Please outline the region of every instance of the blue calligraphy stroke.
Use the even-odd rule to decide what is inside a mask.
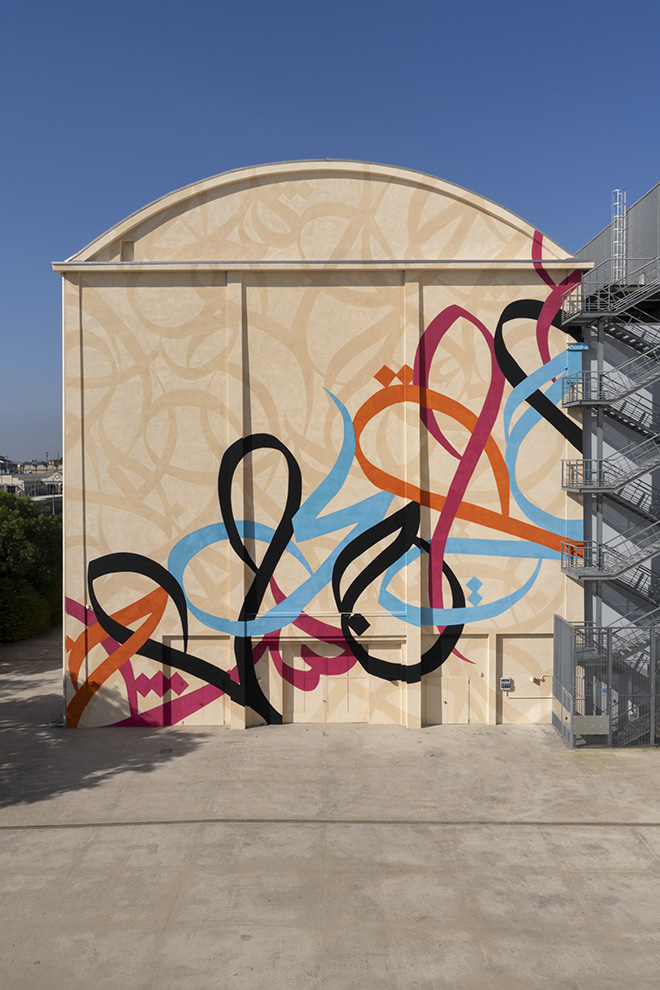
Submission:
[[[358,503],[322,516],[320,514],[340,491],[346,481],[355,455],[356,443],[353,425],[348,411],[342,402],[326,389],[327,393],[340,411],[343,423],[343,438],[341,450],[329,474],[305,500],[296,514],[293,521],[295,540],[299,543],[314,537],[325,535],[350,526],[355,527],[351,535],[355,536],[365,528],[383,519],[393,499],[390,493],[380,492]]]
[[[208,547],[227,540],[228,536],[224,524],[219,523],[206,526],[182,538],[173,548],[168,558],[167,566],[169,571],[177,580],[183,589],[188,607],[192,613],[207,626],[230,635],[239,636],[251,635],[244,630],[254,624],[236,621],[209,613],[197,607],[190,599],[185,591],[184,576],[185,569],[197,554]],[[241,539],[252,539],[269,545],[275,532],[272,527],[249,521],[239,520],[236,525]],[[254,635],[277,630],[291,620],[290,611],[291,607],[287,599],[273,608],[263,619],[271,618],[267,629],[257,631]],[[300,562],[309,574],[313,575],[312,569],[301,551],[290,542],[285,551]],[[258,618],[257,623],[264,621]]]
[[[514,388],[505,406],[504,413],[504,425],[506,441],[505,462],[509,473],[510,487],[516,503],[530,521],[542,528],[568,539],[578,540],[582,538],[583,525],[581,520],[570,520],[555,516],[541,509],[524,496],[517,483],[516,476],[517,460],[522,442],[542,419],[541,415],[534,407],[527,408],[511,429],[511,420],[514,413],[533,393],[557,377],[562,375],[580,360],[580,353],[569,350],[559,355],[535,371]],[[561,397],[561,380],[550,385],[544,395],[555,404]]]
[[[542,560],[538,560],[531,576],[517,591],[491,602],[464,608],[437,608],[422,606],[415,606],[404,602],[388,590],[388,586],[398,571],[416,559],[422,551],[415,547],[410,550],[398,561],[389,568],[383,576],[379,597],[379,604],[388,611],[412,625],[446,626],[488,620],[502,614],[522,599],[532,587],[540,571]]]
[[[561,552],[539,544],[527,541],[467,538],[450,538],[446,541],[446,552],[451,554],[464,555],[493,556],[513,558],[550,559],[561,560]]]
[[[348,410],[335,395],[328,393],[342,416],[343,436],[341,448],[332,469],[301,506],[293,519],[294,539],[298,543],[350,527],[350,531],[315,572],[299,548],[291,540],[286,549],[310,574],[296,590],[262,616],[244,623],[209,613],[199,608],[185,595],[192,614],[209,627],[233,636],[258,636],[277,631],[295,619],[331,580],[335,561],[344,548],[358,535],[385,517],[394,497],[390,493],[380,492],[351,506],[321,515],[345,484],[355,455],[355,434]],[[446,548],[448,553],[537,559],[536,570],[520,589],[496,601],[462,609],[417,607],[404,603],[387,589],[397,571],[417,558],[420,552],[415,547],[387,570],[382,579],[379,602],[384,609],[414,625],[446,625],[480,621],[500,615],[523,598],[536,580],[542,559],[559,559],[559,552],[534,543],[510,540],[461,539],[449,538]],[[506,461],[516,502],[529,518],[542,527],[570,538],[580,539],[582,523],[557,518],[539,509],[522,495],[515,480],[515,467],[521,442],[542,417],[532,408],[525,411],[510,430],[511,419],[516,409],[537,389],[565,371],[568,354],[561,354],[529,376],[514,389],[503,412],[507,440]],[[228,539],[224,524],[212,524],[184,537],[176,544],[169,555],[168,568],[184,589],[184,571],[194,557],[207,547]],[[275,532],[271,526],[245,520],[236,522],[241,539],[252,539],[269,545]],[[545,392],[553,403],[559,397],[560,381]]]
[[[314,572],[300,550],[290,541],[285,550],[302,563],[310,576],[293,592],[263,615],[246,622],[211,614],[197,607],[186,594],[186,600],[192,614],[210,628],[239,637],[258,636],[277,631],[297,618],[322,589],[330,583],[335,562],[342,550],[358,535],[384,518],[394,497],[391,493],[380,492],[356,504],[320,517],[320,513],[343,487],[355,454],[355,436],[352,422],[345,407],[332,393],[328,393],[342,414],[344,433],[341,450],[329,474],[306,500],[294,516],[294,535],[297,543],[351,526],[351,530]],[[173,547],[168,559],[168,569],[179,582],[185,593],[184,576],[185,569],[195,556],[205,548],[228,538],[224,524],[212,524],[184,537]],[[241,539],[250,538],[270,544],[275,531],[270,526],[243,520],[236,523]]]

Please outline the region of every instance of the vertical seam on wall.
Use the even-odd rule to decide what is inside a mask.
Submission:
[[[66,532],[66,457],[65,434],[66,404],[66,387],[63,387],[61,401],[61,450],[62,462],[61,466],[62,480],[62,597],[61,607],[63,636],[61,653],[62,659],[62,711],[64,725],[66,721],[66,685],[67,663],[66,638],[67,618],[65,600],[66,602],[66,549],[67,545]],[[61,300],[62,322],[61,352],[62,370],[62,378],[65,382],[66,360],[66,301],[69,278],[65,275],[62,279],[62,296]]]
[[[83,606],[86,612],[89,606],[89,601],[87,580],[88,564],[87,535],[86,486],[86,462],[85,418],[84,367],[83,326],[83,280],[82,275],[78,275],[78,326],[80,361],[79,371],[80,377],[81,452],[82,524],[83,550],[82,555],[83,577]],[[89,627],[85,621],[84,630],[86,644],[84,667],[85,671],[85,681],[89,676]]]

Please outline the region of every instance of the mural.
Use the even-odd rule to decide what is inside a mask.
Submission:
[[[536,232],[531,247],[540,298],[508,298],[492,319],[494,287],[483,312],[460,300],[441,307],[426,325],[408,364],[397,360],[398,331],[353,329],[361,361],[333,368],[338,389],[321,388],[310,402],[299,387],[294,358],[278,358],[282,334],[272,314],[257,306],[262,287],[256,275],[253,288],[256,333],[271,334],[259,352],[272,362],[286,401],[253,383],[246,389],[264,412],[242,409],[241,424],[262,420],[282,428],[251,430],[222,446],[233,427],[232,408],[214,419],[214,394],[223,395],[226,377],[205,391],[189,388],[184,402],[200,409],[206,452],[218,449],[217,483],[209,484],[209,468],[189,432],[191,468],[201,500],[193,526],[185,528],[186,506],[174,492],[186,489],[186,465],[173,463],[173,431],[191,429],[184,416],[163,400],[173,369],[172,357],[159,343],[142,363],[157,372],[140,380],[153,417],[168,422],[167,430],[146,430],[130,439],[131,458],[116,446],[104,422],[132,418],[131,400],[116,384],[135,382],[135,372],[113,372],[115,411],[105,393],[103,364],[120,361],[103,336],[103,316],[112,283],[101,276],[90,287],[99,296],[87,344],[96,333],[100,357],[88,358],[86,418],[111,467],[90,460],[82,488],[105,472],[105,500],[88,494],[88,515],[96,511],[96,545],[86,536],[86,589],[67,599],[67,725],[85,724],[91,707],[111,689],[112,701],[90,724],[171,725],[224,701],[255,713],[258,721],[278,725],[319,688],[359,675],[384,683],[383,705],[397,706],[399,686],[419,683],[449,661],[473,666],[471,631],[512,615],[537,593],[544,562],[557,562],[562,539],[581,539],[581,521],[567,519],[558,482],[558,462],[567,444],[581,451],[581,428],[558,408],[562,374],[579,369],[580,353],[569,348],[559,320],[562,293],[580,279],[577,271],[555,281],[543,261],[543,238]],[[197,336],[187,335],[185,366],[192,381],[202,368],[210,383],[219,365],[202,326]],[[309,345],[309,361],[329,369],[351,338],[350,326],[331,351],[335,326],[328,326],[318,356]],[[145,529],[162,532],[153,538],[121,522],[128,478],[133,486]],[[400,462],[411,455],[405,431],[417,422],[419,471]],[[119,521],[104,532],[103,509],[115,496]],[[400,648],[414,629],[422,644],[415,659]],[[156,324],[159,335],[169,320],[177,347],[177,313],[168,313]],[[199,307],[210,306],[212,284],[201,282]],[[137,449],[159,470],[143,473]],[[149,538],[160,549],[154,554],[141,552]],[[220,317],[212,310],[196,317],[211,323]],[[141,293],[155,307],[148,285]],[[121,292],[137,294],[128,281]],[[330,470],[319,468],[330,453]],[[295,430],[286,416],[304,424]],[[222,360],[231,367],[229,348]]]

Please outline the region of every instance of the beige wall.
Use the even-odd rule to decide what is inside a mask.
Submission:
[[[552,615],[580,612],[554,558],[563,530],[537,524],[535,512],[577,520],[579,508],[560,492],[560,460],[572,451],[561,431],[541,418],[521,441],[515,477],[528,508],[516,504],[505,459],[508,432],[531,407],[522,399],[507,422],[506,409],[514,387],[490,356],[495,329],[506,306],[521,299],[538,302],[503,328],[507,351],[528,376],[551,358],[559,368],[570,340],[559,329],[542,330],[559,306],[561,290],[551,288],[574,268],[557,245],[543,241],[543,272],[533,264],[534,229],[501,208],[455,186],[416,173],[356,163],[297,163],[225,175],[171,195],[122,223],[58,269],[64,277],[66,409],[66,590],[69,614],[65,671],[69,724],[257,724],[262,721],[365,721],[390,724],[549,721],[552,690]],[[230,493],[234,519],[265,527],[241,537],[257,564],[265,554],[264,534],[276,532],[299,469],[301,503],[323,489],[342,450],[348,476],[320,514],[344,513],[321,526],[308,502],[265,590],[256,619],[245,627],[256,677],[251,688],[234,672],[228,692],[207,680],[208,667],[231,672],[238,664],[236,625],[254,574],[227,541],[218,498],[218,469],[228,448],[254,433],[272,436],[288,449],[291,471],[281,450],[261,448],[239,460]],[[429,555],[411,546],[414,532],[385,531],[396,511],[422,502],[417,538],[430,541],[437,568],[442,499],[468,461],[483,419],[490,420],[456,512],[444,509],[449,541],[444,559],[467,599],[455,652],[423,677],[413,674],[421,654],[438,642],[438,627],[416,616],[429,602]],[[376,565],[354,608],[369,626],[353,636],[398,676],[369,674],[354,654],[338,613],[331,563],[342,542],[351,561],[340,558],[338,594]],[[426,389],[412,375],[424,331],[443,318],[449,326],[430,362]],[[167,568],[180,579],[175,559],[195,539],[182,580],[189,637],[185,646],[176,591],[157,585]],[[377,563],[398,534],[411,559],[387,584]],[[89,608],[88,568],[99,562],[106,572],[93,581],[98,606],[118,623],[121,636]],[[420,422],[420,403],[435,410],[436,428]],[[497,690],[502,675],[515,679],[510,694]],[[360,535],[381,522],[383,530],[360,545]],[[451,606],[450,579],[444,577],[442,606]],[[149,657],[149,643],[179,652]],[[355,458],[346,453],[353,430],[359,440]],[[507,607],[492,604],[518,594],[519,600]],[[281,596],[280,619],[269,617]]]

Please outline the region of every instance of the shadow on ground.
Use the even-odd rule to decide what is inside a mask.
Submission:
[[[60,661],[54,660],[8,660],[5,655],[0,658],[0,807],[39,802],[72,791],[87,791],[127,773],[149,773],[195,749],[204,735],[189,729],[174,733],[157,728],[65,730],[63,726]]]

